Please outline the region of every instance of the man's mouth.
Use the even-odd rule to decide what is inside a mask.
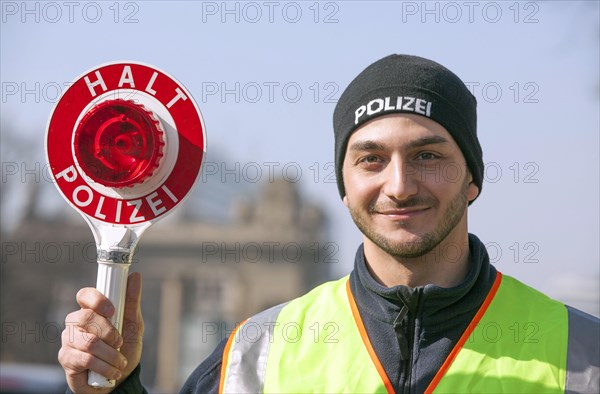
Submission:
[[[375,213],[386,216],[391,219],[406,219],[414,217],[422,214],[431,208],[427,206],[416,206],[418,207],[400,208],[387,209],[379,210],[375,210]]]

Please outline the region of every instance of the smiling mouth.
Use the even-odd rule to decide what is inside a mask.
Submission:
[[[406,219],[414,217],[419,215],[429,210],[429,207],[413,207],[409,208],[391,209],[380,211],[376,211],[377,214],[385,216],[391,219]]]

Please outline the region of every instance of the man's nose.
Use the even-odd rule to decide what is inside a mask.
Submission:
[[[406,163],[400,160],[392,160],[388,165],[384,174],[385,179],[384,180],[383,192],[391,199],[398,200],[404,200],[418,193],[417,172],[415,167],[409,163]]]

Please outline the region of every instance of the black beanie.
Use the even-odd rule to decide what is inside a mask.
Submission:
[[[343,183],[342,168],[350,135],[363,124],[377,117],[393,113],[414,113],[430,118],[444,127],[451,135],[461,150],[475,182],[481,194],[484,168],[481,148],[477,137],[476,100],[461,80],[452,72],[440,64],[424,58],[408,55],[390,55],[370,65],[353,80],[342,94],[336,106],[333,117],[335,142],[335,167],[338,188],[342,199],[345,195],[345,188]]]

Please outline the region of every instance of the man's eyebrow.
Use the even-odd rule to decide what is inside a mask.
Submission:
[[[445,144],[449,142],[447,139],[441,136],[429,136],[427,137],[419,138],[419,139],[412,141],[411,142],[407,144],[407,148],[415,148],[433,144]]]
[[[363,141],[358,141],[353,143],[347,150],[358,151],[382,150],[385,150],[385,146],[382,144],[372,140],[361,140]]]
[[[371,140],[355,141],[347,150],[356,151],[386,150],[386,146],[376,141]],[[435,144],[445,144],[449,142],[448,139],[441,136],[430,136],[426,137],[423,137],[410,142],[406,146],[406,148],[411,149],[428,145]]]

